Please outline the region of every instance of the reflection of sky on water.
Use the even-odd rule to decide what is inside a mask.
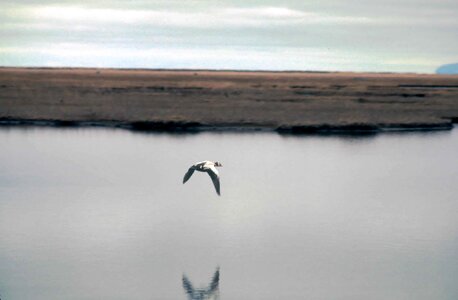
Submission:
[[[204,133],[193,135],[147,135],[120,130],[90,129],[42,129],[0,129],[0,291],[3,299],[108,299],[184,299],[183,272],[195,288],[207,287],[216,265],[224,267],[224,288],[220,286],[222,299],[239,299],[317,298],[324,299],[457,299],[458,290],[455,284],[458,228],[456,192],[458,134],[457,130],[435,134],[380,135],[365,138],[305,136],[298,137],[269,134]],[[202,159],[219,160],[225,165],[220,170],[223,194],[218,198],[206,176],[196,176],[191,184],[182,185],[182,177],[189,164]]]
[[[0,15],[0,65],[15,66],[67,66],[145,68],[190,68],[235,69],[375,71],[407,72],[433,72],[440,65],[457,61],[458,2],[451,0],[425,0],[407,1],[381,0],[273,1],[251,1],[227,0],[215,2],[203,1],[102,1],[40,1],[22,0],[2,4]]]

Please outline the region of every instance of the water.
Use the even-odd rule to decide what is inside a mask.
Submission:
[[[282,136],[270,133],[257,134],[215,133],[188,135],[142,134],[119,130],[95,129],[2,129],[0,134],[0,299],[19,299],[356,299],[458,299],[458,159],[458,131],[429,134],[389,134],[367,137]],[[184,186],[180,181],[191,163],[205,159],[221,161],[221,197],[217,197],[209,177],[203,173],[196,173]]]

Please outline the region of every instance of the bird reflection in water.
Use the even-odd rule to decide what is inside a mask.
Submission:
[[[210,284],[205,288],[194,288],[187,276],[183,274],[182,280],[182,284],[186,294],[190,300],[219,300],[219,266],[215,272],[213,276]]]

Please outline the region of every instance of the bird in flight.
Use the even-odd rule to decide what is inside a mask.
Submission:
[[[182,280],[182,284],[186,294],[188,295],[189,300],[198,300],[215,299],[219,299],[219,279],[220,275],[219,268],[217,268],[210,283],[208,287],[204,288],[195,288],[192,284],[190,280],[183,274]]]
[[[198,162],[191,166],[188,170],[184,176],[183,180],[183,184],[187,182],[194,172],[195,171],[203,172],[207,172],[211,178],[216,190],[217,194],[220,195],[220,185],[219,174],[216,168],[217,167],[222,167],[222,164],[219,162],[205,161],[201,161],[203,162]]]

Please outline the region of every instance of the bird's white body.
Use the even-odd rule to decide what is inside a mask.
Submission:
[[[196,163],[189,168],[185,175],[183,179],[183,184],[187,181],[188,181],[194,172],[195,171],[203,172],[207,172],[211,178],[216,190],[217,194],[220,195],[220,186],[219,173],[216,168],[222,166],[221,163],[217,162],[207,161],[202,161]]]
[[[208,169],[210,169],[215,166],[215,163],[210,161],[201,161],[203,162],[198,162],[193,165],[196,171],[207,172]]]

